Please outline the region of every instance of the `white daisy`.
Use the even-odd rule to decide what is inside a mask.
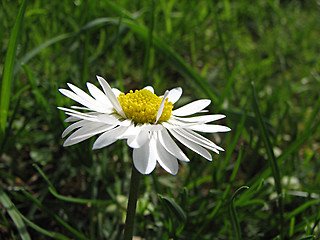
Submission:
[[[154,93],[154,89],[149,86],[141,90],[131,91],[125,94],[117,89],[111,87],[102,77],[96,76],[103,89],[103,92],[91,83],[87,83],[88,89],[92,97],[77,87],[71,84],[68,85],[72,91],[64,89],[59,89],[60,92],[71,99],[83,105],[83,107],[72,106],[71,109],[60,107],[69,116],[65,121],[74,123],[67,127],[61,137],[66,137],[71,131],[76,130],[64,141],[64,146],[70,146],[85,140],[97,134],[101,134],[96,140],[93,145],[93,149],[99,149],[107,146],[121,139],[126,139],[129,147],[133,148],[133,161],[134,165],[139,172],[143,174],[149,174],[155,169],[157,161],[161,167],[171,174],[175,175],[178,171],[178,160],[187,162],[190,161],[172,138],[171,135],[184,145],[198,154],[211,161],[213,156],[206,150],[211,150],[217,153],[224,150],[208,139],[194,131],[207,133],[226,132],[232,130],[226,126],[207,124],[213,121],[226,117],[221,114],[187,117],[194,114],[206,112],[205,108],[209,105],[211,101],[207,99],[197,100],[177,109],[173,110],[173,104],[177,102],[182,93],[182,88],[179,87],[165,92],[164,96],[159,97]],[[84,110],[84,112],[80,112],[73,109]]]

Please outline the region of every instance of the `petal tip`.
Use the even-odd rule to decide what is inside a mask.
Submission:
[[[63,144],[63,147],[67,147],[73,145],[69,143],[70,142],[66,140]]]
[[[176,171],[172,172],[167,172],[170,173],[172,175],[177,175],[178,171],[178,168]]]
[[[135,167],[138,172],[144,175],[148,175],[152,173],[154,169],[147,169],[144,171],[141,170]]]
[[[225,126],[225,132],[228,132],[232,130],[231,128]]]
[[[98,75],[96,75],[96,77],[100,84],[101,81],[106,81],[104,78]]]

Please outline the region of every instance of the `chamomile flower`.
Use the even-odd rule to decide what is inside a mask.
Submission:
[[[101,77],[96,76],[103,90],[103,92],[93,84],[87,82],[87,86],[91,96],[72,84],[67,84],[72,91],[65,89],[58,89],[62,94],[84,106],[80,107],[76,106],[69,108],[58,107],[70,116],[64,121],[73,123],[66,128],[62,135],[63,138],[73,131],[75,131],[64,141],[64,146],[74,145],[95,135],[99,135],[93,145],[93,149],[99,149],[108,146],[118,140],[125,139],[129,147],[133,148],[133,162],[136,169],[143,174],[150,174],[155,168],[157,163],[169,173],[175,175],[178,171],[178,160],[188,162],[190,161],[186,155],[172,138],[173,137],[188,148],[210,161],[212,157],[208,150],[218,153],[224,150],[208,139],[196,132],[214,133],[231,131],[227,126],[208,124],[209,123],[226,117],[221,114],[196,116],[190,116],[195,114],[207,112],[205,108],[209,105],[211,101],[206,99],[194,101],[177,109],[173,109],[175,104],[182,95],[182,88],[178,87],[165,92],[163,96],[158,96],[154,93],[154,89],[149,86],[139,90],[131,91],[125,94],[115,88],[111,88],[107,82]]]

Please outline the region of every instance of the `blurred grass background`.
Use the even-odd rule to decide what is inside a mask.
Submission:
[[[62,148],[61,132],[68,125],[63,122],[66,117],[56,106],[69,106],[74,103],[57,92],[59,88],[65,88],[68,81],[83,89],[87,81],[97,85],[95,75],[103,76],[113,86],[126,91],[152,85],[159,96],[172,87],[183,86],[184,94],[176,106],[201,98],[211,98],[210,113],[224,113],[228,118],[218,123],[232,127],[232,132],[220,135],[216,134],[206,135],[227,150],[209,162],[185,148],[192,162],[181,165],[177,176],[171,176],[159,167],[150,175],[143,177],[137,211],[135,235],[147,239],[319,239],[320,204],[320,150],[319,114],[320,64],[320,23],[320,1],[263,0],[259,1],[178,1],[174,0],[108,1],[61,0],[57,1],[16,1],[2,0],[0,8],[1,107],[0,190],[0,239],[120,239],[123,228],[132,161],[131,151],[124,142],[117,142],[106,149],[91,151],[94,138],[72,147]]]

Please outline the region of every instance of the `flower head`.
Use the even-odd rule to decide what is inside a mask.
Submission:
[[[217,153],[224,150],[211,141],[196,132],[204,132],[209,133],[226,132],[231,130],[226,126],[207,124],[226,117],[220,114],[185,117],[198,113],[203,113],[211,101],[206,99],[202,100],[197,100],[177,109],[173,110],[173,104],[177,102],[181,96],[183,90],[179,87],[166,91],[164,95],[159,97],[155,94],[153,88],[149,86],[143,89],[129,92],[125,94],[114,88],[111,88],[107,82],[101,77],[97,76],[99,82],[103,89],[103,92],[91,83],[87,83],[87,87],[92,97],[72,84],[67,84],[72,91],[64,89],[59,89],[60,92],[71,99],[83,105],[84,107],[72,106],[71,109],[60,107],[69,117],[64,121],[73,123],[63,131],[62,137],[67,136],[71,131],[76,130],[64,141],[64,146],[70,146],[85,140],[95,135],[101,134],[96,140],[93,145],[93,149],[97,149],[105,147],[121,139],[126,139],[129,147],[133,148],[133,161],[134,165],[139,172],[143,174],[148,174],[152,172],[158,162],[162,168],[171,174],[175,175],[178,171],[178,160],[187,162],[190,161],[172,138],[172,136],[185,146],[207,159],[211,161],[213,156],[206,150],[211,150]],[[78,110],[84,110],[84,112],[76,111]]]

